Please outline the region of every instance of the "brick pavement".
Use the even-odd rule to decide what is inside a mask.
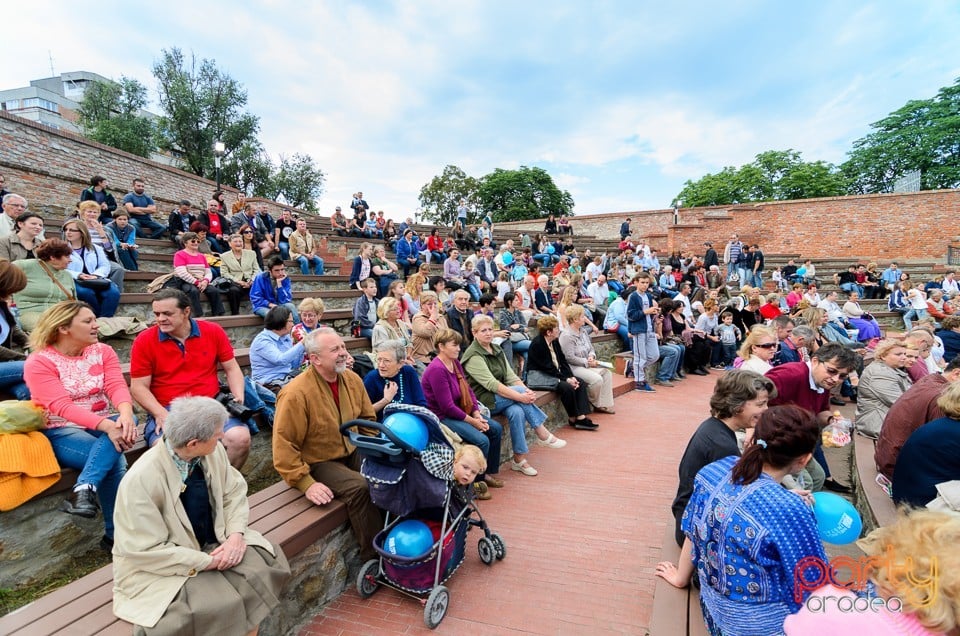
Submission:
[[[485,567],[477,555],[478,530],[468,534],[465,563],[447,583],[451,596],[448,612],[435,634],[645,634],[651,616],[654,585],[653,569],[659,558],[665,524],[672,522],[669,507],[675,492],[678,461],[691,434],[709,412],[708,402],[717,374],[706,377],[691,376],[674,388],[659,387],[656,394],[629,393],[616,399],[617,415],[596,415],[599,432],[562,429],[559,434],[570,442],[561,450],[533,448],[529,460],[541,473],[532,479],[508,469],[500,471],[507,483],[490,501],[480,502],[480,509],[492,530],[502,535],[507,545],[507,558]],[[301,636],[378,635],[431,633],[424,627],[422,604],[383,587],[371,599],[361,600],[352,586],[301,630]]]

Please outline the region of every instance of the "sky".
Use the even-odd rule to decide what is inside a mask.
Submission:
[[[960,77],[960,3],[944,0],[859,2],[851,0],[684,2],[535,0],[318,2],[299,0],[125,2],[115,0],[56,2],[41,0],[7,6],[0,46],[0,89],[16,88],[52,74],[72,71],[138,78],[156,96],[151,67],[165,49],[176,48],[213,61],[248,90],[248,111],[260,117],[260,140],[272,156],[308,153],[327,176],[320,213],[330,213],[361,189],[371,207],[399,220],[417,211],[419,189],[451,163],[477,179],[497,168],[540,167],[573,196],[576,215],[667,208],[688,180],[749,162],[763,151],[794,149],[807,161],[843,162],[852,142],[870,132],[870,125],[912,99],[928,99]]]

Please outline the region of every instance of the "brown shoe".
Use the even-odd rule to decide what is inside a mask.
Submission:
[[[488,500],[492,498],[492,496],[487,487],[486,483],[482,482],[477,482],[473,483],[475,498],[479,500]]]
[[[493,488],[502,488],[505,482],[504,481],[493,476],[488,474],[484,476],[484,481],[488,487]]]

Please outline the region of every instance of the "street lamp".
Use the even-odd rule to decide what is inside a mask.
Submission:
[[[679,210],[682,204],[682,200],[678,198],[674,202],[674,225],[679,225]]]
[[[216,181],[216,190],[220,190],[221,180],[221,159],[225,152],[225,144],[221,141],[215,141],[213,145],[213,149],[215,157]]]

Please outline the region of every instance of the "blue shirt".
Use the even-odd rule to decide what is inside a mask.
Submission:
[[[249,353],[251,368],[251,378],[259,384],[264,385],[283,380],[288,375],[295,374],[304,355],[304,345],[300,343],[294,345],[290,334],[280,336],[272,330],[264,329],[254,339],[251,345]]]
[[[701,585],[701,599],[715,625],[725,634],[780,634],[786,616],[799,610],[802,605],[794,598],[795,568],[802,559],[813,557],[828,561],[819,536],[813,512],[799,496],[786,490],[765,473],[748,486],[731,482],[731,470],[739,458],[731,456],[709,464],[699,471],[694,481],[694,489],[681,521],[681,528],[692,544],[692,557]],[[816,580],[816,567],[803,569],[804,580]]]
[[[155,204],[154,200],[149,196],[145,194],[139,195],[133,192],[131,192],[124,196],[122,202],[125,206],[126,203],[132,203],[134,207],[141,208],[145,208]],[[135,216],[145,216],[142,213]]]

